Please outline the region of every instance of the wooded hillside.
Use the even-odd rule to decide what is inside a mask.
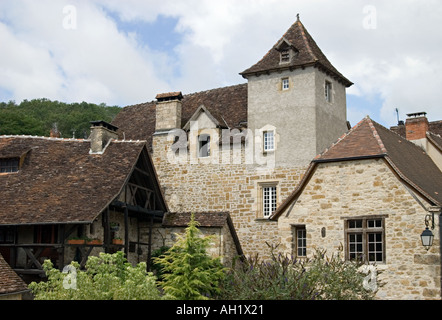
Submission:
[[[0,101],[0,135],[24,135],[49,136],[51,128],[56,126],[62,138],[88,138],[90,131],[90,121],[103,120],[110,123],[121,109],[117,106],[108,106],[103,103],[99,105],[85,102],[69,104],[57,101],[51,101],[47,99],[35,99],[30,101],[26,100],[17,105],[13,100],[7,103]]]

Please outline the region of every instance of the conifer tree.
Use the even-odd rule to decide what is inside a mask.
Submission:
[[[179,239],[165,254],[155,259],[155,262],[163,265],[164,278],[162,286],[166,294],[170,297],[180,300],[205,300],[219,292],[219,282],[224,278],[225,274],[224,269],[219,258],[213,258],[206,252],[211,243],[211,237],[203,236],[198,228],[199,224],[192,213],[190,222],[186,228],[184,237],[178,235]]]

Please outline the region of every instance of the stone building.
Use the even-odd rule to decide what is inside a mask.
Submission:
[[[386,299],[440,298],[441,291],[440,274],[441,270],[438,220],[441,203],[441,141],[438,123],[417,123],[412,114],[407,122],[389,130],[367,118],[352,129],[346,119],[346,89],[352,85],[328,60],[298,18],[261,60],[241,73],[247,83],[184,95],[180,92],[160,93],[153,101],[124,108],[113,122],[119,129],[120,139],[146,139],[169,209],[176,212],[229,212],[245,255],[269,256],[268,244],[280,244],[285,251],[300,256],[310,255],[316,248],[326,248],[331,255],[341,250],[345,259],[364,257],[368,264],[375,262],[383,272],[382,276],[388,284],[378,292],[378,297]],[[434,244],[427,252],[420,242],[420,236],[427,222],[435,235]]]
[[[90,255],[97,255],[101,252],[112,253],[118,251],[124,251],[129,262],[133,263],[146,262],[149,269],[153,251],[164,245],[171,246],[176,233],[183,232],[190,218],[190,214],[180,213],[170,213],[160,188],[156,172],[146,145],[146,141],[123,141],[117,139],[116,127],[102,121],[93,121],[90,139],[65,139],[46,137],[20,136],[0,136],[0,189],[2,196],[0,200],[0,248],[1,262],[11,268],[29,283],[37,276],[43,277],[45,273],[42,266],[45,259],[50,259],[56,268],[62,269],[73,260],[77,260],[82,268]],[[200,223],[204,234],[213,235],[212,255],[221,255],[226,262],[243,253],[230,217],[229,213],[206,213],[196,219]],[[0,298],[3,293],[0,287]]]
[[[431,158],[422,148],[380,125],[367,117],[328,149],[319,155],[312,161],[301,182],[293,192],[272,216],[271,220],[277,221],[283,250],[298,257],[309,257],[316,248],[326,249],[330,253],[342,252],[342,257],[348,260],[359,258],[368,263],[376,264],[380,274],[378,280],[385,281],[385,286],[379,289],[376,297],[384,299],[441,299],[440,220],[442,197],[442,173]],[[422,246],[420,235],[427,225],[434,235],[434,245],[427,250]]]
[[[267,243],[276,243],[279,239],[277,223],[269,219],[270,215],[283,200],[288,197],[301,178],[311,159],[348,130],[346,115],[346,88],[352,85],[329,61],[319,48],[302,23],[298,19],[260,61],[241,73],[248,83],[184,95],[180,92],[158,94],[155,101],[127,107],[122,110],[113,122],[119,129],[120,138],[147,140],[152,152],[152,158],[170,210],[174,212],[229,212],[231,216],[245,254],[259,253],[265,257],[269,252]]]

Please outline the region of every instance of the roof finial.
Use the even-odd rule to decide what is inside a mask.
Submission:
[[[297,17],[297,21],[300,21],[300,14],[298,12]]]

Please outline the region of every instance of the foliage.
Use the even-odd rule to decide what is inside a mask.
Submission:
[[[120,251],[114,254],[110,254],[100,253],[99,257],[93,256],[89,257],[86,266],[86,271],[80,271],[80,266],[77,261],[70,264],[71,273],[63,273],[53,267],[52,261],[48,260],[44,262],[43,266],[49,280],[37,283],[33,281],[29,286],[36,300],[157,300],[162,298],[156,285],[156,278],[150,273],[146,273],[146,263],[139,263],[136,267],[132,267],[124,257],[124,253]]]
[[[164,265],[159,262],[156,258],[157,258],[165,254],[165,253],[171,248],[167,246],[163,246],[158,249],[153,251],[152,254],[152,262],[151,269],[153,273],[157,278],[160,282],[164,280],[163,275],[164,277],[163,271]]]
[[[325,251],[317,250],[311,259],[302,260],[276,253],[272,247],[271,261],[261,261],[258,256],[250,257],[241,261],[235,261],[232,268],[221,285],[221,290],[218,299],[259,300],[340,300],[374,299],[375,293],[364,288],[363,281],[366,276],[358,271],[362,264],[355,262],[343,261],[339,252],[327,258]]]
[[[0,135],[24,135],[49,136],[50,131],[56,123],[57,128],[61,133],[61,137],[70,138],[74,136],[77,138],[88,138],[90,130],[90,121],[101,120],[111,122],[121,109],[116,106],[108,106],[103,103],[99,105],[85,102],[69,104],[57,101],[51,101],[47,99],[35,99],[30,101],[25,100],[18,104],[13,101],[6,103],[0,101]]]
[[[211,243],[211,237],[201,237],[201,231],[197,228],[199,224],[195,221],[194,214],[192,214],[190,223],[186,229],[184,238],[178,235],[179,239],[165,254],[154,260],[157,263],[163,265],[163,280],[160,285],[169,296],[179,300],[205,300],[219,292],[219,284],[225,276],[225,270],[222,265],[219,258],[213,258],[208,255],[207,250]]]

